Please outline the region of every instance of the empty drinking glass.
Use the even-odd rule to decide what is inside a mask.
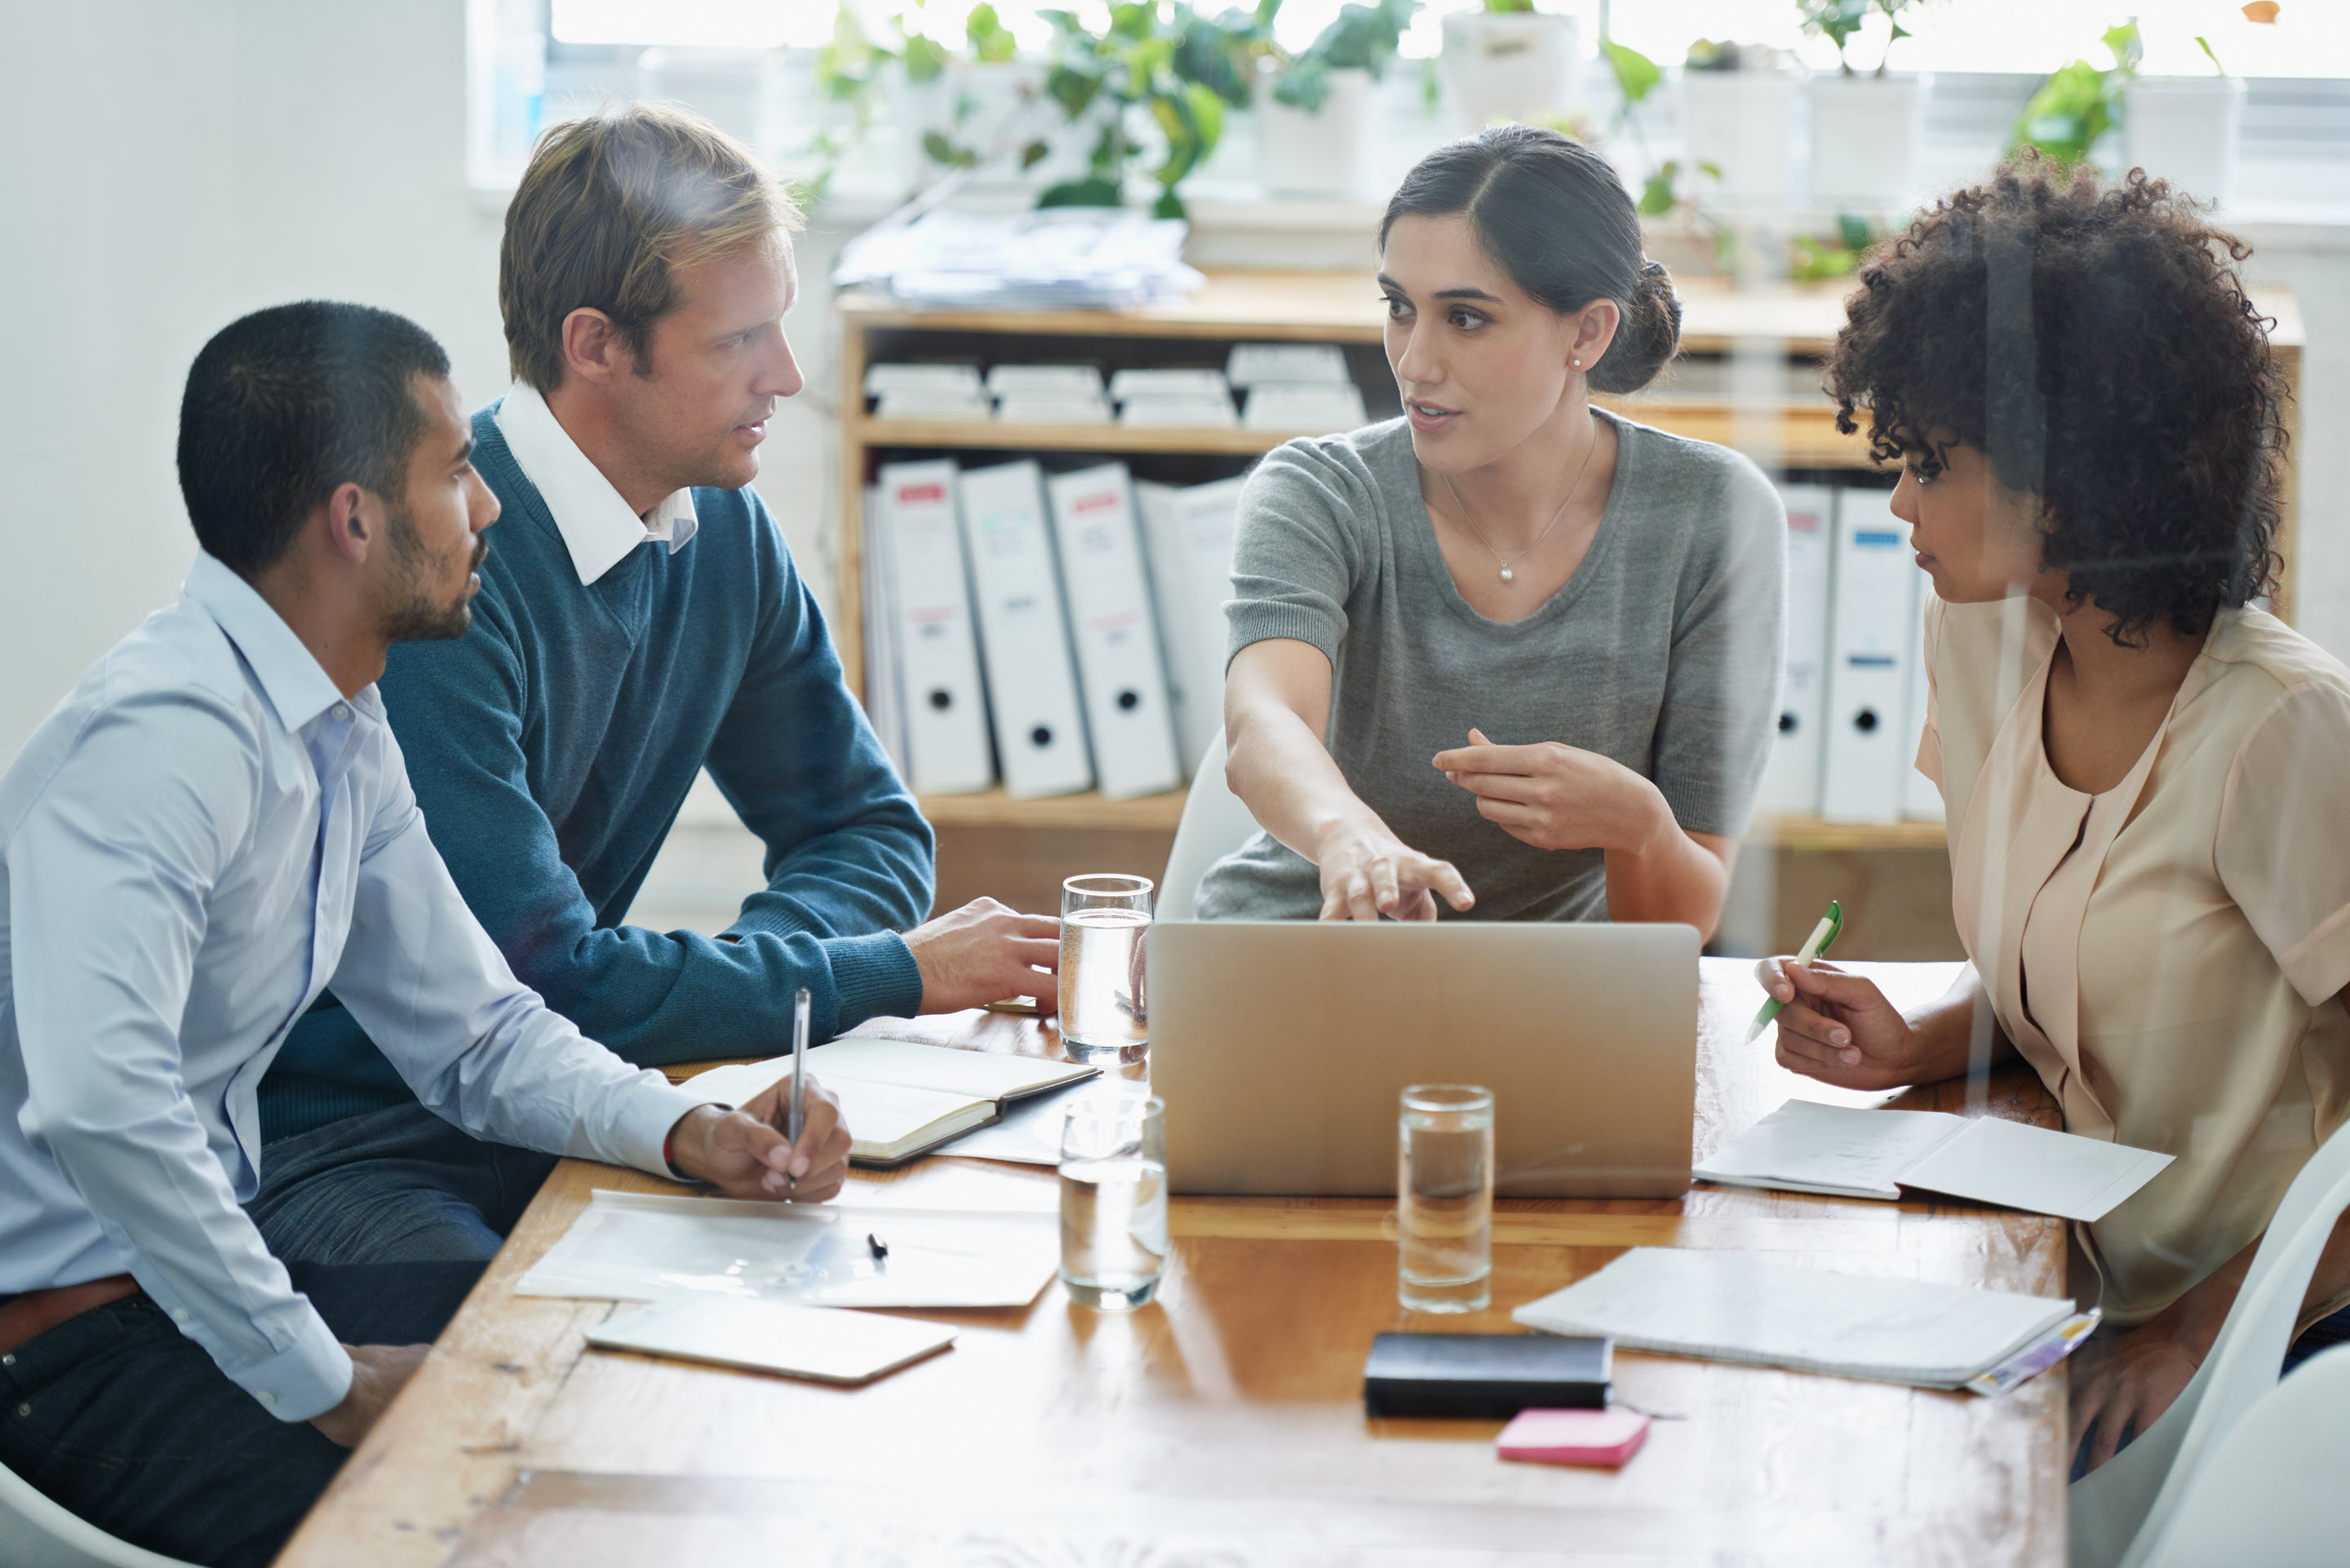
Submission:
[[[1152,881],[1143,877],[1105,874],[1073,877],[1064,882],[1059,965],[1059,1029],[1069,1059],[1090,1063],[1140,1061],[1149,1038],[1146,993],[1146,933],[1151,919]]]
[[[1084,1096],[1071,1103],[1065,1116],[1059,1169],[1061,1231],[1060,1277],[1074,1302],[1106,1310],[1126,1310],[1149,1302],[1159,1281],[1170,1243],[1162,1101],[1134,1088]]]
[[[1399,1301],[1409,1311],[1462,1314],[1484,1309],[1490,1303],[1491,1233],[1494,1175],[1493,1096],[1489,1089],[1472,1085],[1419,1085],[1404,1089],[1400,1103],[1398,1191],[1399,1236]]]

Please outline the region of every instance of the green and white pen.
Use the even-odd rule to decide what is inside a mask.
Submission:
[[[1794,963],[1806,968],[1825,954],[1841,931],[1843,919],[1840,902],[1832,900],[1827,909],[1794,957]],[[1755,1040],[1782,1010],[1783,1003],[1775,997],[1768,997],[1756,1015],[1746,1037],[1749,1043]]]

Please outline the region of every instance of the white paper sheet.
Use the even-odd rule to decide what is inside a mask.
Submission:
[[[940,1210],[829,1204],[799,1205],[599,1191],[573,1225],[516,1286],[517,1294],[650,1301],[697,1295],[778,1300],[834,1306],[971,1308],[1025,1305],[1057,1272],[1059,1239],[1055,1214],[1002,1210]],[[868,1237],[882,1240],[888,1256],[875,1258]]]
[[[1014,1103],[1001,1120],[960,1137],[936,1151],[942,1155],[997,1159],[1034,1165],[1056,1166],[1059,1158],[1059,1142],[1067,1106],[1074,1100],[1105,1089],[1100,1082],[1087,1080]]]
[[[1514,1321],[1544,1332],[1607,1335],[1622,1347],[1937,1387],[1958,1388],[2072,1316],[2074,1303],[2065,1300],[1811,1270],[1737,1253],[1674,1248],[1635,1248],[1587,1279],[1514,1310]]]
[[[1696,1168],[1697,1178],[1735,1185],[1752,1185],[1891,1199],[1899,1197],[1898,1172],[1960,1128],[1960,1118],[1942,1113],[1853,1109],[1794,1099],[1766,1116],[1745,1135]]]

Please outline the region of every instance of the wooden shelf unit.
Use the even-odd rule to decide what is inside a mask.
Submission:
[[[849,687],[863,694],[862,494],[881,452],[993,451],[1229,458],[1260,455],[1300,431],[881,420],[867,416],[863,382],[876,334],[928,336],[967,353],[973,339],[1054,337],[1191,345],[1274,339],[1378,346],[1385,325],[1378,288],[1368,274],[1224,271],[1184,301],[1128,314],[916,312],[858,291],[835,300],[842,319],[843,524],[839,555],[842,580],[833,623]],[[1877,472],[1862,436],[1838,433],[1826,396],[1708,396],[1676,390],[1669,374],[1661,389],[1629,398],[1600,398],[1602,405],[1664,431],[1743,449],[1767,468]],[[1716,280],[1679,280],[1685,357],[1780,355],[1791,361],[1823,357],[1843,322],[1846,284],[1738,290]],[[921,797],[923,812],[941,827],[1174,830],[1184,791],[1115,802],[1092,793],[1016,801],[997,789],[969,795]],[[1756,822],[1751,839],[1804,850],[1935,849],[1945,845],[1943,824],[1846,825],[1792,818]],[[2303,328],[2295,301],[2282,292],[2255,291],[2296,393]],[[2291,616],[2289,574],[2278,596],[2279,612]],[[2289,538],[2295,495],[2288,474],[2286,535]]]

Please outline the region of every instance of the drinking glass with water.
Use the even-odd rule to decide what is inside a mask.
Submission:
[[[1162,1101],[1137,1088],[1082,1097],[1071,1103],[1065,1116],[1059,1169],[1061,1241],[1060,1276],[1071,1299],[1082,1304],[1112,1311],[1139,1307],[1152,1299],[1170,1249]]]
[[[1066,1054],[1071,1060],[1091,1063],[1141,1061],[1149,1037],[1146,989],[1146,934],[1151,919],[1152,881],[1145,877],[1120,875],[1092,875],[1069,877],[1064,882],[1059,964],[1059,1027]]]
[[[1459,1313],[1483,1310],[1490,1303],[1491,1235],[1494,1175],[1493,1096],[1489,1089],[1472,1085],[1419,1085],[1404,1089],[1400,1103],[1398,1195],[1399,1229],[1399,1303],[1409,1312]]]

